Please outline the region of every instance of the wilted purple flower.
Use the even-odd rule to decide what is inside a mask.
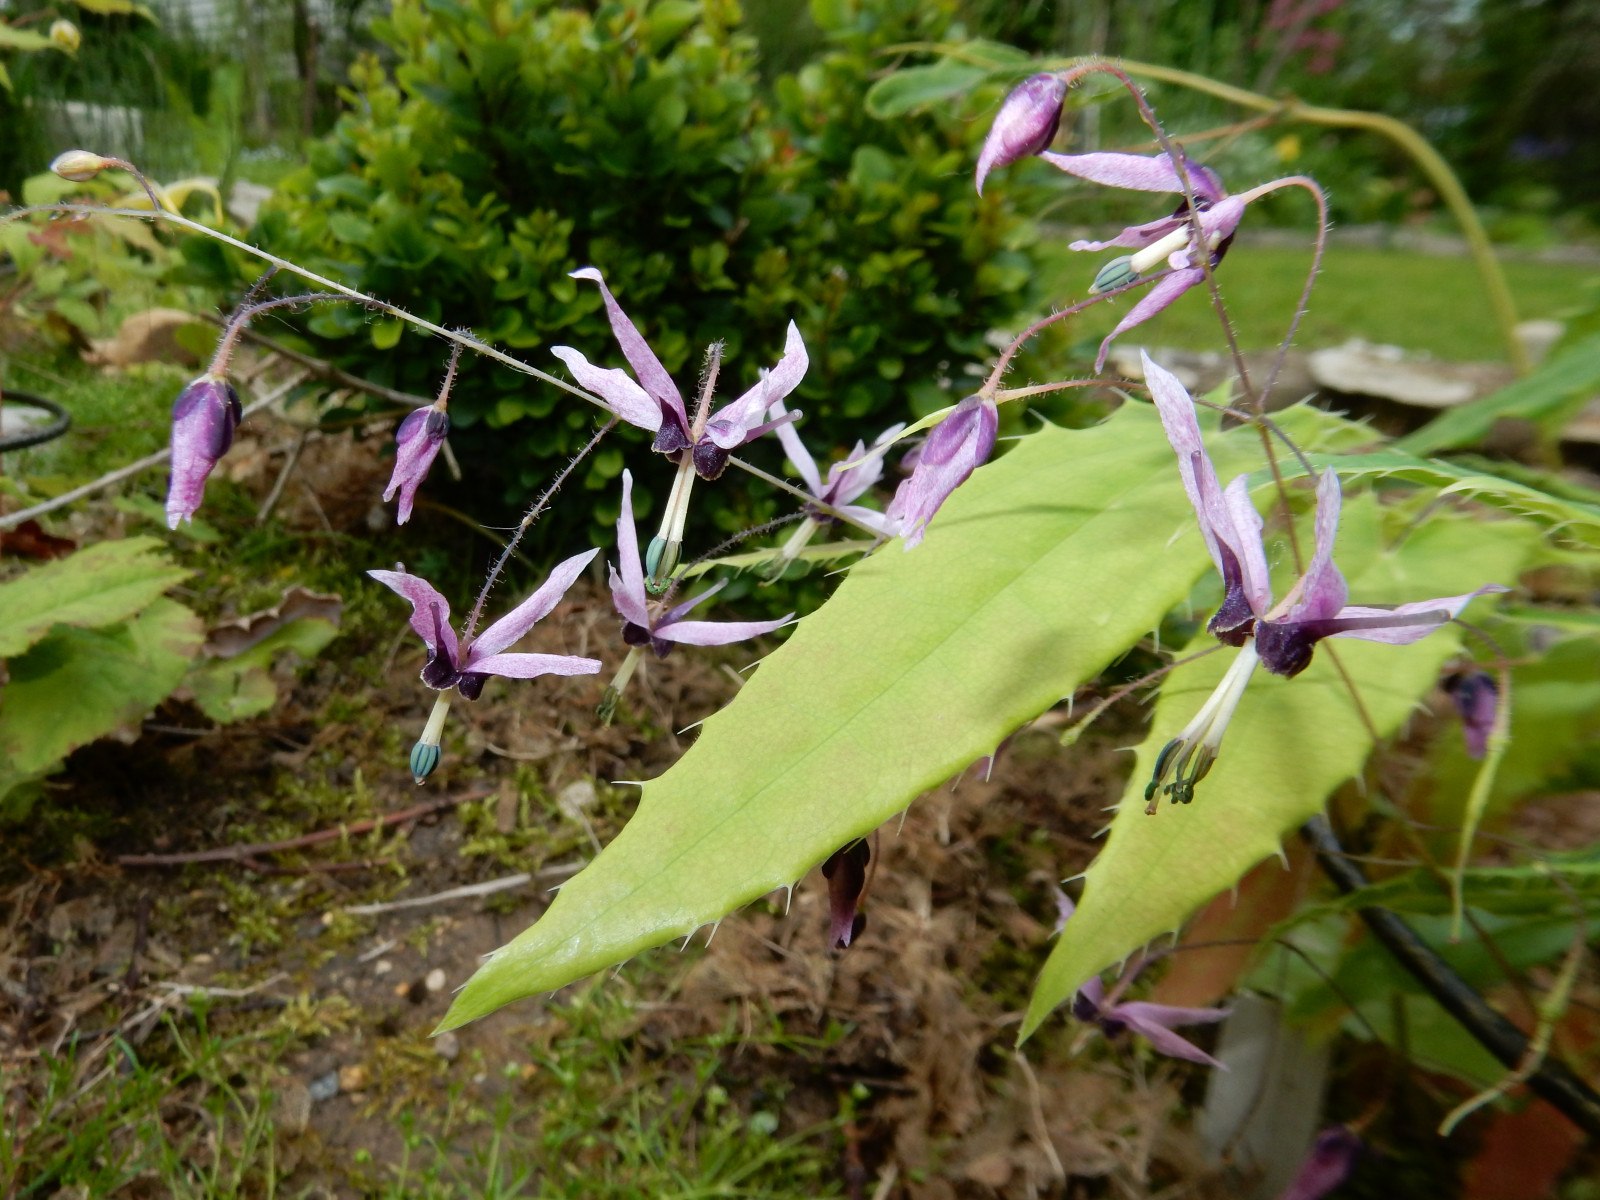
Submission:
[[[560,345],[551,351],[565,362],[579,383],[597,394],[620,419],[656,434],[653,448],[677,462],[687,449],[698,475],[711,480],[721,476],[731,451],[801,414],[793,412],[776,421],[765,420],[768,408],[787,397],[802,380],[808,365],[807,353],[797,327],[789,322],[784,353],[771,372],[764,372],[759,382],[737,399],[711,414],[710,403],[720,361],[720,344],[713,345],[701,395],[692,421],[677,387],[634,324],[621,309],[597,269],[589,266],[571,273],[571,277],[595,282],[600,290],[612,330],[638,382],[619,369],[595,368],[578,350]]]
[[[658,657],[666,657],[674,643],[708,646],[731,644],[774,631],[792,619],[792,613],[774,621],[722,622],[684,619],[688,613],[720,591],[727,581],[722,581],[689,600],[660,612],[661,602],[652,600],[646,588],[631,504],[631,473],[624,469],[622,506],[617,525],[618,567],[611,567],[610,584],[615,608],[624,619],[623,638],[632,647],[649,646]]]
[[[821,868],[829,887],[830,920],[829,943],[835,949],[847,949],[866,927],[866,915],[858,909],[868,885],[871,852],[867,841],[862,839],[836,851],[825,860]]]
[[[1214,760],[1223,733],[1258,661],[1271,672],[1290,678],[1309,666],[1316,642],[1328,637],[1348,637],[1397,645],[1411,644],[1457,616],[1474,597],[1508,590],[1492,583],[1469,593],[1381,608],[1346,605],[1347,586],[1332,557],[1343,495],[1335,471],[1327,468],[1318,481],[1314,552],[1305,574],[1275,607],[1261,535],[1262,523],[1249,498],[1247,478],[1241,476],[1222,489],[1202,440],[1192,400],[1179,381],[1144,354],[1142,358],[1146,381],[1178,461],[1182,481],[1226,590],[1222,605],[1207,627],[1222,642],[1243,648],[1239,657],[1192,723],[1162,750],[1145,797],[1153,803],[1158,789],[1185,803]]]
[[[1172,1030],[1175,1026],[1216,1023],[1226,1018],[1231,1010],[1224,1008],[1189,1008],[1148,1002],[1122,1001],[1120,997],[1142,969],[1140,963],[1122,975],[1109,994],[1098,976],[1091,977],[1076,993],[1072,1006],[1073,1015],[1081,1021],[1098,1025],[1106,1038],[1114,1038],[1128,1031],[1143,1037],[1161,1054],[1227,1070],[1226,1066]],[[1056,894],[1060,918],[1056,926],[1057,934],[1067,925],[1074,911],[1073,902],[1058,888]]]
[[[169,528],[176,529],[182,520],[190,520],[201,504],[207,478],[231,445],[235,431],[242,417],[240,400],[234,387],[220,374],[208,373],[190,383],[180,392],[172,411],[171,450],[171,470],[166,509]]]
[[[989,457],[995,444],[998,427],[998,409],[993,398],[976,393],[963,399],[925,439],[912,474],[900,484],[886,516],[903,538],[906,551],[920,544],[925,528],[943,502]]]
[[[1498,688],[1494,677],[1483,671],[1470,671],[1453,675],[1445,680],[1443,686],[1450,696],[1461,719],[1468,755],[1475,759],[1482,759],[1487,752],[1488,740],[1494,728],[1498,710]]]
[[[531,596],[462,647],[451,624],[449,602],[426,581],[405,571],[371,570],[368,574],[412,604],[411,627],[424,641],[429,655],[420,675],[426,686],[441,691],[453,688],[467,700],[477,700],[489,675],[511,678],[532,678],[549,674],[572,676],[598,673],[602,664],[596,659],[552,654],[504,653],[553,608],[599,552],[597,548],[562,561]]]
[[[976,170],[976,189],[981,196],[984,182],[990,172],[1026,157],[1039,154],[1048,148],[1057,133],[1068,85],[1062,75],[1054,73],[1039,73],[1027,78],[1009,93],[1001,105],[981,150]]]
[[[416,409],[402,421],[396,432],[396,458],[390,481],[383,495],[384,502],[391,501],[398,490],[400,498],[396,516],[397,524],[405,524],[411,515],[416,493],[444,442],[450,428],[450,420],[442,397],[434,404]]]
[[[1321,1130],[1295,1178],[1279,1196],[1277,1200],[1321,1200],[1347,1179],[1353,1170],[1362,1148],[1361,1140],[1355,1132],[1342,1124]]]

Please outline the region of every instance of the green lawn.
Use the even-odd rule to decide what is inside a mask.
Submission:
[[[1405,251],[1333,246],[1328,253],[1296,344],[1314,348],[1358,337],[1457,360],[1504,359],[1505,355],[1478,276],[1469,259],[1427,256]],[[1310,263],[1310,251],[1253,246],[1241,235],[1217,275],[1244,349],[1262,349],[1276,344],[1291,318]],[[1552,317],[1594,302],[1600,267],[1516,261],[1504,264],[1520,318]],[[1133,335],[1142,343],[1193,349],[1223,348],[1214,312],[1203,291],[1195,289]],[[1079,296],[1107,255],[1071,255],[1062,275],[1061,304]],[[1125,303],[1085,316],[1075,332],[1079,337],[1102,336],[1128,308]]]

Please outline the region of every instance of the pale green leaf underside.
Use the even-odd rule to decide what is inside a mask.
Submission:
[[[792,884],[828,854],[903,810],[918,794],[991,752],[1006,735],[1098,673],[1185,598],[1208,559],[1153,409],[1131,404],[1091,431],[1042,430],[978,473],[947,502],[920,548],[907,554],[894,544],[855,567],[830,601],[804,619],[725,710],[709,719],[692,750],[663,776],[644,785],[638,812],[593,864],[564,885],[546,916],[486,962],[460,994],[441,1027],[455,1027],[521,997],[554,988],[688,933],[777,888]],[[1217,440],[1223,476],[1255,464],[1260,443],[1244,432]]]
[[[1165,804],[1155,817],[1145,816],[1143,792],[1159,749],[1191,719],[1229,665],[1233,653],[1218,654],[1176,672],[1164,688],[1104,849],[1087,871],[1078,909],[1046,963],[1021,1030],[1024,1038],[1091,976],[1125,959],[1152,939],[1176,930],[1197,906],[1236,883],[1252,865],[1277,852],[1281,837],[1321,809],[1332,790],[1359,773],[1371,749],[1371,739],[1324,649],[1319,649],[1311,668],[1289,681],[1258,670],[1226,734],[1218,761],[1187,807]],[[1378,506],[1369,496],[1346,503],[1337,549],[1354,602],[1380,605],[1465,592],[1490,581],[1512,584],[1537,545],[1538,531],[1525,522],[1501,522],[1488,529],[1479,521],[1441,517],[1420,528],[1394,551],[1383,551]],[[1385,738],[1395,733],[1459,646],[1459,629],[1450,625],[1412,646],[1396,647],[1342,639],[1330,642],[1357,685],[1375,727]]]
[[[15,656],[40,640],[55,625],[94,627],[114,624],[136,613],[191,573],[171,562],[155,538],[141,537],[96,544],[32,570],[0,586],[0,658]]]

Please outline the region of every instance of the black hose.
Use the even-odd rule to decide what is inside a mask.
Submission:
[[[26,408],[41,409],[52,414],[54,419],[48,424],[8,435],[0,435],[0,454],[41,444],[57,438],[67,432],[71,425],[71,418],[67,411],[55,402],[29,394],[13,391],[0,394],[0,408],[16,405]]]

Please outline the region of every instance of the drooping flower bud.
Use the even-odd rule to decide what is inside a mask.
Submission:
[[[828,883],[830,904],[830,922],[829,943],[833,949],[846,949],[865,927],[865,914],[859,911],[859,905],[867,886],[868,878],[867,868],[871,858],[870,848],[865,840],[859,840],[831,854],[823,864],[821,870]]]
[[[51,163],[49,169],[58,176],[73,182],[87,182],[102,171],[113,165],[112,160],[82,149],[75,149],[61,153]]]
[[[1498,688],[1493,677],[1481,670],[1454,675],[1446,680],[1442,686],[1450,696],[1462,721],[1464,738],[1469,756],[1474,759],[1482,759],[1487,752],[1488,740],[1494,728],[1498,709]]]
[[[1065,80],[1059,74],[1041,73],[1029,77],[1016,87],[1003,102],[982,148],[976,170],[976,186],[980,196],[985,178],[991,171],[1047,149],[1052,142],[1058,129],[1067,88]]]
[[[67,53],[75,53],[81,44],[81,34],[77,26],[69,20],[59,19],[51,24],[48,35],[53,44]]]
[[[908,550],[920,543],[925,527],[950,494],[987,460],[995,445],[999,416],[994,400],[976,393],[963,399],[926,438],[911,476],[901,483],[886,513]]]
[[[193,381],[182,390],[173,407],[171,442],[171,471],[166,510],[169,528],[176,529],[181,521],[190,519],[200,505],[208,476],[231,445],[235,431],[242,417],[242,409],[237,392],[223,376],[208,373]]]
[[[417,491],[426,476],[450,429],[450,421],[442,401],[416,409],[402,421],[396,432],[397,451],[392,476],[382,498],[386,502],[392,500],[398,491],[400,497],[396,519],[398,524],[404,524],[409,520]]]

